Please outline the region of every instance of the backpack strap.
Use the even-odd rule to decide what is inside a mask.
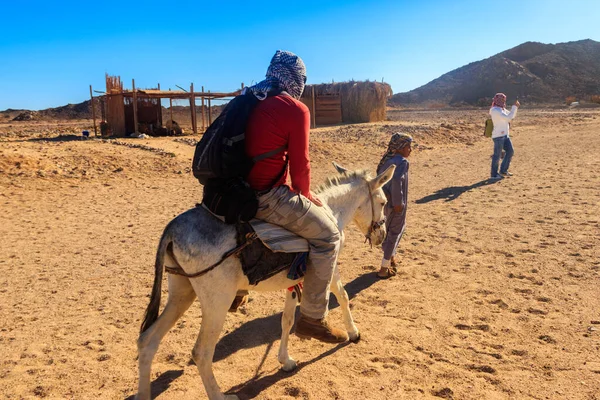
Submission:
[[[287,145],[285,145],[277,148],[268,152],[264,153],[252,158],[253,163],[269,158],[287,149]],[[271,184],[269,186],[275,185],[283,176],[288,166],[289,160],[287,156],[285,158],[285,164],[281,171]]]
[[[223,138],[223,144],[227,146],[232,146],[236,143],[245,139],[245,133],[242,133],[242,134],[228,138]]]
[[[259,155],[252,158],[253,163],[255,163],[271,157],[274,156],[287,149],[287,145],[284,145],[277,148],[267,152]]]

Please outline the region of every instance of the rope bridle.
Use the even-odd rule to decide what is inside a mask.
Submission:
[[[365,236],[365,243],[369,243],[372,249],[372,243],[371,236],[373,232],[380,229],[385,223],[385,217],[381,220],[376,222],[375,210],[373,197],[373,193],[372,193],[368,182],[366,182],[367,187],[369,195],[369,199],[370,201],[372,214],[371,223],[368,230],[367,234]]]

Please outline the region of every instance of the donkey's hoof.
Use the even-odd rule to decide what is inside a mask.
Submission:
[[[360,341],[361,337],[360,332],[355,333],[357,334],[350,334],[349,336],[349,340],[353,343],[358,343]]]
[[[290,372],[296,369],[297,367],[297,362],[294,360],[290,358],[289,360],[282,364],[282,365],[281,369],[286,372]]]
[[[147,392],[143,392],[143,393],[138,392],[134,397],[134,400],[150,400],[151,398],[149,389]]]

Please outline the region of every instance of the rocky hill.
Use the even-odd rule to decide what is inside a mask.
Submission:
[[[0,121],[6,120],[19,121],[44,120],[58,120],[81,119],[92,119],[91,102],[92,101],[88,100],[81,103],[75,104],[69,104],[64,106],[37,111],[17,109],[8,109],[0,112]],[[97,105],[97,114],[99,116],[99,109]]]
[[[531,103],[563,103],[567,97],[573,97],[578,100],[587,99],[594,95],[600,95],[600,43],[589,39],[580,41],[554,44],[546,44],[534,42],[527,42],[483,60],[474,62],[445,74],[423,86],[408,92],[395,94],[389,102],[398,105],[437,103],[453,105],[467,104],[474,105],[488,105],[496,92],[505,92],[512,102],[517,96]]]
[[[37,111],[18,109],[8,109],[0,112],[0,122],[17,121],[38,121],[61,120],[71,120],[92,119],[91,101],[88,100],[81,103],[75,104],[69,104],[64,106]],[[190,110],[189,106],[173,106],[173,117],[175,120],[188,119],[190,114]],[[210,106],[214,118],[221,112],[223,105]],[[168,119],[170,114],[168,108],[162,107],[163,118],[164,122]],[[96,100],[95,104],[96,110],[96,118],[100,118],[101,114],[100,106]],[[197,105],[197,113],[201,113],[202,107]]]

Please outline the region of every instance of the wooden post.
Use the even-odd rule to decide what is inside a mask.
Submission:
[[[204,133],[206,129],[205,118],[205,107],[204,96],[201,97],[201,101],[202,123],[202,129],[203,133]],[[204,86],[202,86],[202,93],[204,93]]]
[[[312,128],[316,128],[316,106],[315,93],[314,84],[311,88],[312,96],[312,114],[311,116]]]
[[[208,121],[209,127],[212,122],[211,102],[210,91],[210,89],[208,92],[209,96],[208,97]]]
[[[108,123],[109,118],[108,115],[109,111],[108,102],[108,96],[104,95],[103,97],[104,115],[104,122]]]
[[[92,113],[94,128],[94,132],[95,136],[99,136],[97,134],[97,130],[95,113],[95,109],[92,87],[92,85],[90,85],[90,89],[91,105]]]
[[[195,97],[194,92],[193,83],[191,83],[190,90],[190,104],[192,121],[192,125],[193,133],[197,134],[196,118],[195,101]]]
[[[172,108],[173,106],[172,99],[173,98],[169,97],[170,103],[170,119],[171,123],[170,121],[171,127],[173,123],[173,112]],[[171,91],[170,87],[169,90],[170,91]]]
[[[162,98],[159,98],[158,101],[159,102],[158,113],[157,117],[158,123],[161,127],[163,125],[162,110]],[[160,91],[160,83],[157,83],[158,90]]]
[[[135,86],[135,82],[133,78],[132,81],[133,101],[134,131],[137,135],[138,133],[138,124],[137,105],[137,96]]]

